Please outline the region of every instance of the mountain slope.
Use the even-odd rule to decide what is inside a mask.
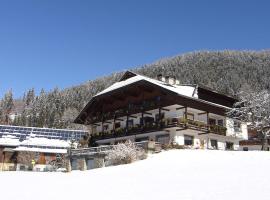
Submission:
[[[134,72],[154,78],[159,74],[175,76],[181,83],[186,84],[195,83],[207,86],[221,92],[233,95],[237,95],[240,90],[260,90],[265,89],[269,90],[270,86],[270,51],[215,51],[211,52],[205,51],[189,53],[161,60],[157,62],[132,69]],[[55,90],[47,94],[41,94],[26,110],[25,114],[22,118],[29,115],[31,119],[22,120],[18,118],[15,124],[38,126],[58,127],[59,128],[74,127],[72,121],[87,102],[97,93],[119,80],[123,72],[119,72],[87,82],[78,86],[65,89],[64,91]]]

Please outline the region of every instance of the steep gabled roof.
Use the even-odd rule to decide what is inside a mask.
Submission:
[[[95,97],[120,88],[131,84],[142,80],[146,81],[161,87],[165,89],[169,90],[180,95],[182,95],[190,97],[198,98],[196,90],[197,89],[196,85],[173,85],[160,81],[141,75],[137,74],[133,72],[127,71],[122,77],[120,80],[104,90],[97,94]]]
[[[115,91],[130,85],[137,83],[143,82],[148,83],[154,86],[159,87],[171,93],[184,98],[189,99],[192,101],[197,101],[208,105],[227,110],[231,108],[226,105],[228,104],[216,103],[224,98],[228,100],[229,102],[233,102],[235,99],[225,95],[217,93],[214,91],[203,88],[197,85],[198,84],[192,85],[173,85],[154,79],[128,71],[121,77],[119,81],[95,95],[88,103],[73,122],[77,123],[81,123],[81,116],[85,115],[85,111],[91,107],[91,105],[95,103],[101,97]],[[219,98],[217,102],[215,98],[212,97],[215,96]],[[198,92],[202,90],[205,91]]]

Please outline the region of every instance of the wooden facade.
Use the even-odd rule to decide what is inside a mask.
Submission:
[[[121,87],[109,91],[93,97],[75,120],[75,123],[94,126],[98,125],[102,127],[101,135],[92,136],[92,140],[97,140],[109,138],[140,134],[149,132],[165,130],[167,128],[174,127],[178,128],[176,130],[192,129],[197,131],[201,134],[206,134],[211,133],[225,135],[226,128],[215,126],[211,126],[209,118],[209,113],[222,116],[225,116],[227,112],[237,100],[236,99],[198,86],[196,89],[199,97],[195,98],[183,95],[162,87],[146,80],[142,79]],[[167,107],[173,105],[179,105],[175,110],[183,110],[185,114],[182,118],[178,118],[166,119],[166,122],[162,117],[162,112],[168,110]],[[188,114],[190,109],[200,110],[199,115],[204,115],[208,118],[205,124],[188,119]],[[144,123],[145,120],[152,110],[158,110],[158,115],[155,120],[151,125]],[[115,125],[118,121],[122,121],[124,117],[126,124],[125,130],[120,132],[115,129]],[[137,127],[129,127],[128,124],[129,119],[137,118],[139,117],[142,119],[140,123]],[[124,81],[137,75],[128,71],[119,81]],[[113,129],[108,133],[102,129],[105,124],[113,124]]]

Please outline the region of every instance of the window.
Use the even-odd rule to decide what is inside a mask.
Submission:
[[[156,136],[156,141],[162,144],[169,144],[170,140],[170,136],[167,134],[165,135],[160,135]]]
[[[217,149],[218,149],[218,144],[217,140],[210,139],[212,140],[210,141],[211,143],[212,148]]]
[[[223,119],[221,119],[217,121],[217,124],[220,126],[224,126],[224,122]]]
[[[122,127],[121,126],[120,122],[116,122],[115,125],[115,129]]]
[[[184,136],[184,145],[190,146],[194,144],[193,143],[194,137],[193,136],[185,135]]]
[[[156,114],[155,117],[157,123],[159,120],[159,114]],[[165,115],[164,113],[161,113],[161,119],[164,119]]]
[[[226,142],[226,150],[233,150],[234,149],[233,146],[234,144],[231,142]]]
[[[243,147],[243,151],[248,151],[249,150],[248,147]]]
[[[237,132],[241,132],[241,123],[238,121],[234,121],[234,131]]]
[[[128,125],[129,129],[131,126],[132,128],[134,124],[133,119],[132,120],[128,120]]]
[[[71,166],[72,170],[77,170],[78,166],[77,159],[72,159],[71,162]]]
[[[192,120],[193,122],[194,118],[194,114],[192,113],[187,113],[187,119]],[[185,111],[184,113],[184,118],[185,116]]]
[[[109,125],[103,125],[103,130],[106,131],[109,129]]]
[[[153,117],[149,117],[147,116],[143,118],[140,118],[140,125],[144,124],[145,125],[153,124],[154,122],[154,118]]]
[[[209,124],[212,125],[216,125],[216,119],[210,118],[209,119]]]

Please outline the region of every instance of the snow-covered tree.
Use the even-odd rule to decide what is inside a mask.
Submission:
[[[33,87],[32,89],[28,90],[28,92],[24,96],[23,100],[24,100],[26,106],[28,106],[32,105],[35,99],[35,92]]]
[[[235,104],[232,110],[228,112],[228,116],[245,122],[250,123],[250,127],[256,130],[260,134],[262,141],[262,150],[267,150],[267,147],[268,139],[270,135],[270,94],[268,91],[264,90],[265,91],[257,92],[252,92],[246,93],[246,92],[241,94],[239,102],[235,103]]]
[[[9,90],[4,96],[4,97],[1,102],[1,113],[2,117],[1,121],[3,121],[5,123],[9,124],[10,122],[9,118],[9,114],[10,114],[12,110],[14,105],[13,96],[12,90]]]

